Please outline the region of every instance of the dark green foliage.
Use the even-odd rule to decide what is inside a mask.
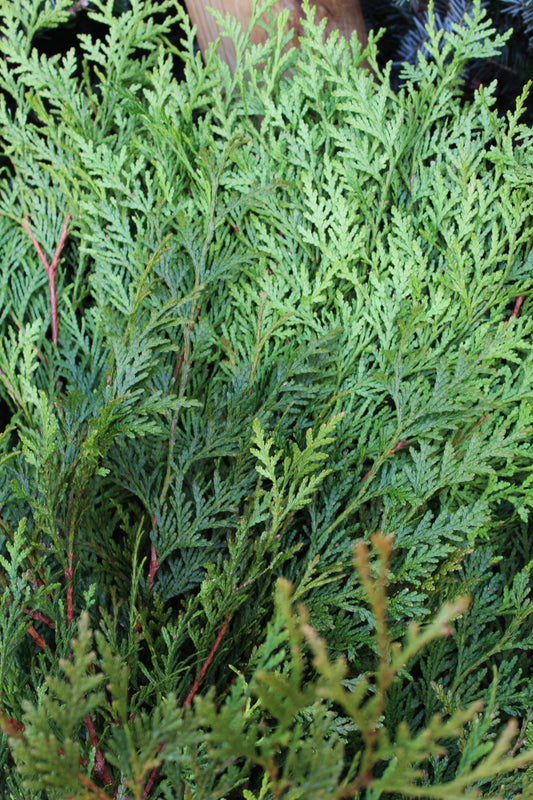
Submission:
[[[504,781],[508,798],[531,792],[521,740],[497,730],[515,715],[527,730],[531,699],[530,517],[532,505],[531,130],[518,122],[526,95],[504,122],[498,117],[490,90],[480,89],[466,107],[458,85],[468,59],[493,57],[504,43],[478,9],[451,33],[429,31],[428,57],[405,67],[398,95],[377,65],[374,42],[367,53],[376,75],[363,72],[358,44],[323,39],[309,12],[300,51],[284,50],[286,14],[271,22],[269,42],[257,48],[228,20],[238,55],[234,76],[211,49],[204,63],[194,52],[192,31],[174,3],[137,2],[116,18],[112,3],[98,0],[90,13],[110,32],[101,42],[81,38],[81,56],[38,58],[31,42],[38,28],[62,24],[71,0],[44,7],[29,0],[13,0],[0,8],[5,37],[0,40],[0,135],[7,164],[0,183],[1,285],[0,389],[10,420],[0,440],[0,676],[3,734],[0,767],[7,800],[23,800],[26,784],[35,798],[130,798],[425,797],[493,797]],[[178,15],[186,28],[184,81],[177,83],[165,36]],[[49,287],[56,267],[58,335],[54,346]],[[378,560],[374,564],[363,545],[377,530]],[[359,541],[358,573],[352,569],[354,541]]]

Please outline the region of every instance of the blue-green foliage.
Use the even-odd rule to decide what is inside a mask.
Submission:
[[[279,797],[282,775],[299,775],[288,797],[330,797],[356,780],[358,797],[416,796],[455,797],[477,784],[489,797],[509,736],[485,769],[474,772],[491,745],[499,718],[525,717],[532,703],[530,598],[532,481],[532,135],[519,121],[525,95],[505,121],[493,111],[492,87],[480,89],[466,107],[457,87],[468,59],[493,57],[506,39],[495,34],[478,6],[450,33],[429,31],[425,55],[403,69],[404,88],[396,95],[376,63],[374,42],[366,54],[375,73],[362,69],[358,43],[324,39],[308,8],[300,50],[288,49],[287,14],[271,19],[267,44],[254,47],[230,20],[238,62],[233,75],[211,47],[203,63],[185,18],[184,81],[177,83],[164,37],[179,9],[140,1],[116,18],[111,1],[95,0],[89,13],[110,30],[100,43],[81,36],[80,54],[40,58],[31,43],[35,30],[63,22],[71,0],[57,2],[54,10],[30,0],[11,0],[2,6],[0,134],[6,164],[0,182],[0,391],[11,421],[0,439],[0,705],[4,717],[26,725],[26,735],[13,738],[14,758],[39,800],[79,792],[79,772],[103,791],[106,777],[86,719],[89,709],[110,771],[110,795],[146,784],[159,758],[164,762],[149,797]],[[441,605],[467,593],[473,598],[448,637],[421,641],[376,693],[372,675],[410,623],[427,624]],[[388,575],[377,585],[390,596],[385,620],[371,584],[352,570],[354,540],[368,540],[376,530],[395,537]],[[277,576],[286,576],[330,650],[347,658],[342,674],[327,662],[314,632],[299,634],[288,607],[267,633]],[[59,341],[51,344],[48,280],[28,229],[50,263],[68,215],[72,215],[57,274]],[[316,705],[312,669],[295,651],[305,639],[315,652],[332,702]],[[3,737],[0,763],[10,800],[25,796]],[[213,698],[184,716],[180,710],[203,666],[201,690],[213,685]],[[376,785],[362,795],[368,746],[381,729]],[[94,684],[89,628],[99,630],[98,660],[110,688]],[[72,637],[84,610],[75,660],[69,664]],[[276,732],[257,749],[270,714]],[[457,736],[444,759],[434,743]],[[486,712],[460,711],[479,699],[488,703]],[[523,773],[516,772],[507,795],[519,791]],[[171,755],[160,746],[177,740],[185,744]],[[439,710],[452,720],[439,728],[432,715]],[[227,695],[229,705],[218,719],[215,705]],[[367,693],[379,699],[359,713]],[[404,722],[414,731],[410,751]],[[67,720],[63,703],[77,709]]]

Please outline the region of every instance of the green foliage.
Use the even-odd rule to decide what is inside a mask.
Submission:
[[[140,800],[151,768],[176,764],[182,783],[181,797],[222,797],[227,789],[246,782],[260,786],[258,796],[250,789],[242,789],[245,800],[261,797],[359,797],[363,788],[370,797],[400,796],[455,799],[480,797],[474,786],[504,772],[522,768],[533,760],[533,750],[518,756],[506,755],[517,731],[513,720],[494,742],[483,738],[490,726],[488,715],[481,715],[482,703],[473,703],[468,710],[453,710],[446,719],[436,713],[423,730],[414,733],[404,720],[392,735],[381,722],[389,691],[414,656],[429,643],[450,633],[449,622],[468,609],[468,599],[460,598],[452,605],[444,606],[434,621],[422,630],[415,624],[410,625],[403,644],[389,640],[386,623],[385,584],[393,538],[374,536],[373,541],[378,557],[378,575],[372,579],[369,552],[363,542],[357,547],[356,564],[374,616],[379,653],[375,671],[347,681],[348,667],[344,659],[330,660],[325,642],[309,623],[305,607],[293,608],[290,582],[278,580],[276,611],[263,645],[255,655],[252,683],[248,684],[242,674],[220,707],[212,694],[195,700],[193,713],[182,713],[173,694],[163,699],[151,713],[129,714],[128,668],[116,657],[100,632],[97,636],[101,672],[95,673],[96,653],[89,650],[91,642],[87,613],[80,618],[78,638],[72,641],[72,657],[59,662],[65,678],[48,678],[38,705],[25,704],[25,732],[9,737],[26,789],[50,788],[49,797],[106,797],[80,769],[80,747],[74,736],[89,712],[99,709],[115,719],[115,728],[106,741],[105,759],[121,771],[121,785],[127,786],[133,798]],[[440,786],[428,786],[421,768],[431,758],[439,762],[447,751],[443,744],[460,735],[464,737],[456,777]],[[179,787],[169,779],[160,785],[161,796],[171,796]],[[344,714],[344,727],[340,725],[334,706]],[[359,746],[345,741],[348,729]],[[105,679],[107,696],[100,690]],[[311,670],[308,653],[313,656]]]
[[[109,32],[99,43],[82,35],[79,52],[40,58],[31,42],[39,30],[63,23],[69,4],[6,0],[0,12],[9,34],[0,39],[0,134],[5,162],[0,178],[0,391],[8,423],[0,437],[0,561],[1,779],[7,798],[136,798],[459,797],[532,796],[529,758],[510,718],[520,718],[527,738],[531,703],[531,612],[532,404],[531,131],[519,121],[525,94],[505,120],[494,111],[493,87],[481,87],[468,107],[457,88],[468,59],[492,57],[504,43],[478,9],[450,34],[428,30],[430,59],[405,67],[402,92],[394,94],[376,62],[375,41],[365,53],[334,35],[325,42],[307,4],[300,50],[288,49],[287,12],[268,22],[270,38],[258,47],[228,19],[238,57],[234,75],[211,48],[202,62],[186,17],[171,3],[135,2],[117,17],[112,3],[96,0],[89,11]],[[177,16],[185,28],[181,51],[170,54],[165,35]],[[173,76],[173,54],[184,62],[184,80]],[[377,530],[376,560],[363,545]],[[375,75],[359,67],[366,55]],[[358,572],[351,569],[356,540]]]

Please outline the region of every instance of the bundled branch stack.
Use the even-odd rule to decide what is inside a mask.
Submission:
[[[118,18],[108,0],[94,0],[90,15],[109,31],[101,42],[82,35],[79,54],[43,57],[33,47],[36,33],[67,21],[71,0],[49,4],[7,0],[0,7],[0,138],[5,158],[0,176],[0,392],[9,420],[0,433],[0,782],[6,800],[219,799],[445,797],[449,800],[531,796],[532,739],[531,514],[533,503],[532,133],[519,119],[525,97],[505,120],[495,112],[492,91],[481,86],[467,106],[458,87],[469,58],[491,58],[505,42],[478,9],[451,33],[430,31],[426,57],[403,69],[403,90],[395,95],[369,44],[370,76],[357,40],[325,36],[304,2],[300,48],[289,48],[288,10],[271,20],[266,41],[253,48],[229,21],[236,54],[234,71],[214,52],[197,54],[188,17],[169,1],[137,0]],[[183,24],[185,77],[178,83],[166,36],[177,15]],[[251,27],[274,3],[252,6]]]

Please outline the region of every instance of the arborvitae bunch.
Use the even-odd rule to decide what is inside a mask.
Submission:
[[[98,711],[114,722],[103,749],[94,750],[89,763],[98,775],[110,764],[120,769],[121,779],[112,796],[139,800],[150,796],[203,798],[242,797],[246,800],[273,798],[417,797],[469,800],[480,797],[478,787],[490,785],[493,776],[524,769],[533,759],[533,750],[515,755],[516,722],[511,721],[495,741],[485,739],[495,704],[472,703],[468,709],[433,715],[421,730],[411,730],[405,720],[392,732],[382,722],[392,686],[401,691],[411,659],[432,641],[451,634],[450,621],[465,612],[469,604],[465,597],[443,608],[431,624],[420,630],[416,624],[410,625],[403,643],[391,641],[387,628],[386,585],[393,537],[373,536],[377,558],[374,564],[364,543],[356,546],[356,566],[369,603],[377,651],[374,671],[351,678],[344,659],[330,660],[326,643],[315,631],[302,604],[295,608],[289,581],[278,581],[276,610],[262,646],[252,654],[250,683],[241,672],[220,706],[213,693],[195,700],[193,709],[180,709],[173,693],[160,699],[151,712],[131,713],[129,691],[130,670],[115,654],[100,631],[96,635],[98,654],[93,649],[87,614],[82,615],[70,657],[60,662],[62,677],[48,678],[37,705],[25,704],[23,733],[2,720],[26,788],[37,792],[45,787],[48,798],[79,797],[102,800],[109,797],[88,775],[79,732],[85,718]],[[437,786],[430,780],[427,767],[446,767],[448,747],[460,736],[461,759],[454,778]],[[151,791],[159,774],[158,788]]]
[[[256,47],[231,19],[225,23],[236,44],[237,66],[233,75],[211,48],[203,63],[186,20],[183,50],[171,53],[165,36],[179,9],[140,0],[116,18],[111,1],[97,0],[90,14],[110,31],[101,42],[81,36],[79,51],[49,58],[36,55],[32,37],[67,18],[70,0],[50,5],[13,0],[0,7],[4,37],[0,39],[0,132],[5,162],[0,184],[0,388],[9,419],[0,439],[0,706],[13,749],[2,738],[0,777],[9,800],[26,797],[19,774],[32,781],[33,797],[195,797],[443,796],[475,783],[489,797],[508,742],[491,750],[499,722],[516,715],[526,724],[531,702],[530,514],[532,506],[531,131],[518,121],[524,101],[502,122],[490,90],[481,88],[465,107],[459,85],[468,59],[493,57],[504,43],[478,9],[448,34],[429,26],[426,55],[404,70],[398,95],[376,63],[375,43],[366,52],[333,36],[325,44],[308,8],[300,50],[287,49],[286,13],[269,22],[270,39]],[[318,673],[294,655],[304,630],[285,604],[275,646],[270,644],[276,578],[292,580],[294,599],[306,601],[310,623],[347,665],[330,669],[311,633]],[[372,581],[351,571],[354,540],[367,540],[377,530],[395,537],[387,573],[390,598],[386,614],[372,594]],[[447,638],[419,639],[400,668],[391,642],[403,639],[410,622],[425,626],[443,603],[467,594],[473,599]],[[251,692],[259,664],[279,691]],[[507,796],[517,796],[526,772],[515,771],[508,780]],[[488,710],[475,719],[459,710],[481,700]],[[173,57],[184,60],[185,79],[175,81]],[[314,704],[326,680],[329,702]],[[425,750],[415,734],[430,726]],[[95,631],[99,656],[92,655],[89,630]],[[211,701],[190,702],[212,686]],[[387,742],[406,752],[397,763]],[[440,757],[435,747],[444,737],[448,755]],[[375,74],[359,68],[366,54]]]

